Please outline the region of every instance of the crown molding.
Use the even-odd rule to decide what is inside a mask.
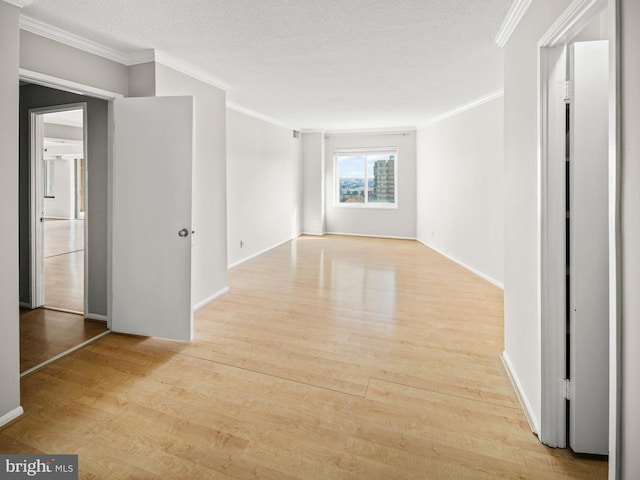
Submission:
[[[272,124],[281,127],[294,130],[300,130],[300,129],[284,123],[274,118],[255,111],[242,106],[233,102],[227,101],[225,106],[229,109],[252,117]]]
[[[20,15],[20,29],[24,30],[49,39],[78,49],[116,62],[124,65],[128,65],[128,55],[124,53],[84,38],[27,16]]]
[[[49,39],[127,66],[137,65],[143,63],[156,62],[216,87],[226,91],[230,89],[230,85],[200,69],[183,61],[162,52],[152,49],[129,53],[122,52],[63,30],[27,16],[21,15],[20,20],[20,28],[24,30]]]
[[[585,27],[593,18],[597,14],[603,11],[607,6],[607,0],[574,0],[560,17],[556,21],[538,42],[538,47],[545,48],[560,45],[567,42],[572,37]]]
[[[156,52],[152,48],[148,50],[144,50],[137,52],[132,53],[127,56],[127,66],[129,66],[141,64],[148,63],[156,61]]]
[[[464,104],[450,111],[438,116],[419,126],[419,128],[423,128],[432,125],[448,118],[452,117],[501,97],[504,95],[504,89],[500,89],[486,95]]]
[[[501,47],[504,47],[515,29],[531,4],[532,0],[514,0],[495,38],[495,42]]]
[[[229,90],[231,86],[220,79],[188,63],[157,50],[154,50],[154,56],[156,62],[178,71],[194,78],[221,89],[225,91]]]
[[[22,8],[28,6],[32,4],[34,0],[4,0],[5,2],[13,5],[17,7]]]

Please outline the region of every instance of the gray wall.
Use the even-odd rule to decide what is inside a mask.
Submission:
[[[620,465],[623,479],[628,480],[640,478],[640,381],[640,285],[640,84],[640,56],[637,49],[640,44],[640,3],[636,0],[621,0],[621,80],[622,118],[621,134],[622,138],[622,219],[622,388]]]
[[[538,298],[537,240],[539,236],[538,220],[537,151],[538,112],[537,107],[538,77],[538,61],[537,42],[569,4],[571,0],[535,0],[530,6],[505,47],[504,120],[505,202],[504,206],[505,244],[504,273],[505,301],[505,352],[513,366],[515,374],[531,407],[534,419],[539,425],[541,409],[541,347]]]
[[[325,143],[325,181],[326,233],[332,233],[387,237],[416,238],[416,132],[408,132],[406,136],[395,134],[328,134]],[[398,173],[397,209],[368,209],[337,207],[335,203],[334,162],[334,149],[347,148],[369,148],[372,147],[398,147],[397,169]]]
[[[155,92],[157,96],[188,95],[193,96],[195,108],[192,210],[193,226],[196,233],[193,240],[192,261],[192,300],[195,305],[205,302],[227,287],[227,243],[226,172],[226,93],[222,90],[160,64],[155,65]]]
[[[302,139],[294,138],[291,130],[227,108],[227,146],[228,252],[228,264],[233,265],[300,235],[302,206],[301,185],[302,159]]]
[[[18,104],[19,34],[19,9],[0,0],[0,80],[0,143],[2,147],[0,155],[0,220],[3,227],[0,233],[0,399],[0,417],[18,413],[20,401],[19,366],[19,334],[18,249],[18,146],[16,140],[18,136]]]
[[[128,74],[128,96],[133,97],[139,97],[156,96],[156,62],[149,62],[130,66]]]
[[[85,102],[87,106],[87,149],[86,164],[88,176],[86,222],[88,238],[87,250],[88,258],[88,314],[107,316],[107,215],[108,161],[108,105],[107,101],[35,85],[25,85],[20,88],[20,175],[20,302],[29,303],[30,273],[29,240],[30,156],[29,109]]]
[[[24,69],[71,81],[109,91],[127,95],[128,87],[128,67],[126,66],[25,31],[20,31],[20,67]]]
[[[421,242],[441,252],[478,273],[500,287],[503,283],[504,261],[504,212],[503,98],[498,98],[417,131],[417,236]]]

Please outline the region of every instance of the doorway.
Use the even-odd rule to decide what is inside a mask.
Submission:
[[[20,326],[20,371],[23,376],[107,332],[106,289],[102,287],[106,282],[106,235],[106,199],[102,201],[101,194],[107,190],[108,128],[108,102],[21,80],[20,85],[20,294],[21,305]]]
[[[32,175],[36,176],[32,185],[42,186],[42,191],[34,189],[36,198],[33,224],[35,229],[32,262],[43,262],[34,269],[36,275],[32,297],[37,302],[31,307],[40,307],[85,315],[85,219],[86,175],[85,160],[85,107],[77,108],[68,106],[61,110],[57,107],[31,112],[32,158]]]

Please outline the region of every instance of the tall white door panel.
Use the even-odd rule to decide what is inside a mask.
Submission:
[[[570,402],[570,446],[575,452],[608,455],[608,397],[609,393],[608,362],[609,329],[608,314],[608,102],[609,95],[608,68],[608,41],[574,43],[571,50],[570,75],[573,91],[570,107],[570,243],[569,258],[570,287],[569,291],[570,313],[570,372],[572,391]]]
[[[118,332],[190,340],[192,336],[191,271],[191,223],[193,140],[193,97],[147,97],[119,99],[114,102],[114,140],[112,186],[112,285],[111,308],[112,330]]]

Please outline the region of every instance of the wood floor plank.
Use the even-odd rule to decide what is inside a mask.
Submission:
[[[290,480],[329,479],[603,479],[607,473],[607,462],[574,458],[564,450],[547,448],[531,433],[499,357],[503,349],[502,291],[418,243],[409,241],[327,236],[321,238],[301,237],[233,269],[229,276],[230,292],[196,312],[194,342],[181,342],[156,338],[111,334],[47,366],[22,380],[22,404],[27,414],[0,431],[0,453],[79,453],[81,478],[246,479]]]

